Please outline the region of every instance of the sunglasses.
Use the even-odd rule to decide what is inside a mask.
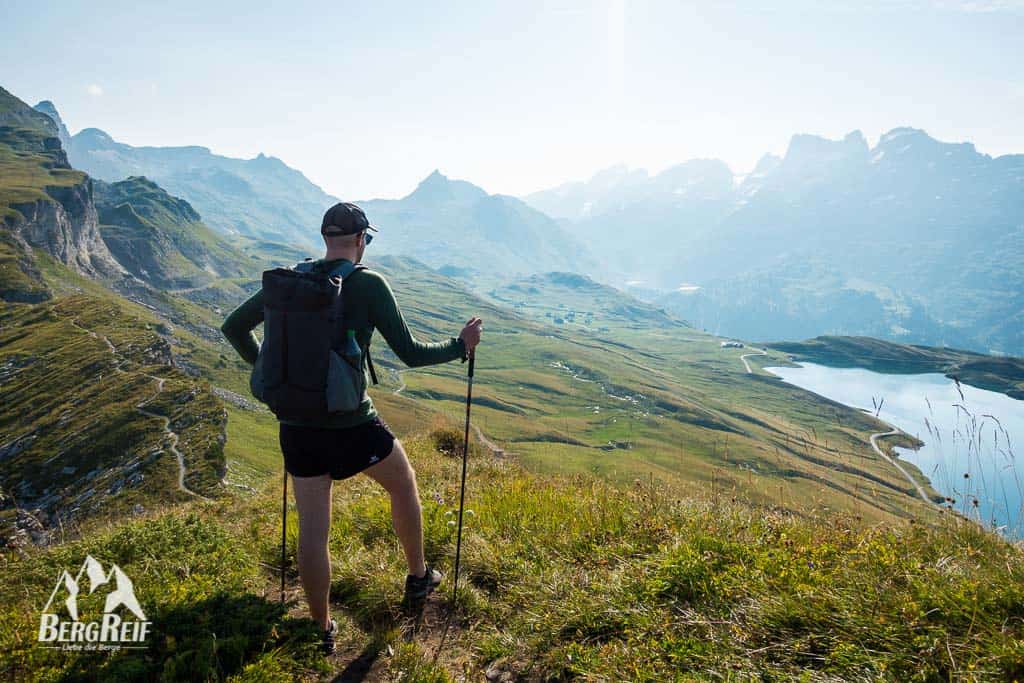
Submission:
[[[372,234],[365,230],[361,232],[363,232],[365,240],[365,244],[368,245],[372,242],[373,238]],[[323,235],[328,236],[334,236],[347,234],[348,233],[336,232],[322,232]]]

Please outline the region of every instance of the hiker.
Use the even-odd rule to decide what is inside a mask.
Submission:
[[[355,411],[328,414],[327,418],[313,423],[279,418],[279,440],[287,474],[291,475],[299,518],[298,569],[312,619],[324,630],[324,652],[333,652],[337,624],[329,615],[330,565],[328,539],[331,516],[331,483],[362,473],[377,481],[390,495],[393,527],[403,549],[408,566],[405,588],[406,601],[421,601],[441,582],[443,574],[425,562],[420,501],[414,472],[401,443],[377,411],[365,390]],[[470,358],[481,338],[482,320],[473,316],[457,336],[441,342],[425,343],[414,339],[385,277],[359,263],[378,228],[370,225],[362,209],[351,203],[338,203],[325,213],[320,230],[327,248],[323,258],[294,266],[334,273],[339,266],[352,271],[342,281],[344,329],[355,330],[355,339],[366,358],[367,366],[376,384],[369,346],[374,328],[379,331],[398,358],[411,368]],[[252,329],[264,321],[264,295],[262,288],[230,313],[220,328],[237,352],[250,364],[256,363],[261,347]]]

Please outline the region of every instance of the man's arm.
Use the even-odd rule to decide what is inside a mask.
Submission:
[[[414,367],[444,363],[458,358],[467,359],[465,345],[461,338],[453,337],[444,342],[426,343],[416,340],[409,329],[388,282],[381,276],[375,273],[376,290],[370,300],[369,311],[370,322],[382,335],[395,354],[409,367]]]
[[[250,364],[255,364],[259,350],[259,341],[252,330],[264,321],[264,305],[262,289],[261,289],[233,310],[224,321],[221,327],[222,332],[241,357]]]

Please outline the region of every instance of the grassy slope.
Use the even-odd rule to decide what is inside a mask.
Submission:
[[[486,344],[481,347],[475,391],[474,421],[486,434],[539,472],[597,472],[620,482],[653,477],[683,494],[709,490],[808,512],[821,508],[844,510],[873,521],[891,520],[921,512],[910,486],[889,464],[874,455],[866,441],[869,433],[886,429],[869,416],[779,382],[764,373],[746,374],[738,357],[744,349],[720,349],[717,339],[670,322],[661,327],[635,325],[627,316],[603,315],[596,304],[594,326],[608,329],[596,333],[580,322],[556,328],[471,296],[456,282],[430,273],[415,261],[390,257],[369,262],[389,277],[415,334],[422,339],[439,339],[455,333],[460,322],[477,313],[486,319]],[[58,295],[79,291],[111,300],[111,304],[155,327],[171,321],[169,340],[177,362],[219,387],[247,398],[247,368],[217,331],[225,310],[175,296],[156,294],[145,299],[163,312],[163,318],[141,304],[110,295],[101,285],[77,276],[39,254],[46,281]],[[464,413],[465,367],[457,363],[402,372],[407,387],[396,396],[402,366],[379,337],[373,348],[382,384],[370,390],[380,411],[400,431],[438,412],[457,417]],[[230,406],[226,452],[230,482],[251,485],[278,468],[275,422],[269,412]],[[255,283],[236,280],[230,283],[241,298]]]
[[[220,404],[206,384],[169,365],[168,344],[145,322],[126,314],[105,298],[76,294],[38,305],[0,305],[0,358],[3,364],[3,403],[0,409],[0,444],[19,444],[0,461],[0,484],[23,508],[41,507],[46,515],[59,515],[65,522],[99,512],[128,512],[135,504],[187,500],[188,494],[177,489],[178,463],[161,420],[145,414],[139,409],[168,417],[186,464],[185,485],[192,490],[211,495],[217,490],[223,461],[222,434],[226,421]],[[46,525],[59,526],[53,518]]]
[[[798,359],[842,367],[856,366],[892,373],[916,373],[939,372],[973,386],[1003,393],[1015,398],[1024,399],[1024,358],[990,356],[964,350],[901,344],[865,337],[822,336],[802,342],[776,342],[766,346],[791,355]]]
[[[917,505],[908,483],[866,445],[868,433],[886,429],[864,414],[779,382],[762,373],[747,375],[738,357],[745,349],[720,350],[716,338],[672,324],[664,328],[637,326],[624,317],[598,316],[593,326],[608,327],[608,332],[589,332],[582,323],[557,328],[470,296],[457,282],[435,275],[414,260],[386,257],[368,262],[389,277],[413,331],[420,339],[439,339],[455,333],[460,322],[477,313],[486,319],[486,341],[478,358],[474,419],[487,435],[537,469],[572,472],[596,471],[621,481],[650,476],[687,491],[713,488],[756,500],[799,508],[828,505],[880,520],[913,513]],[[383,416],[400,429],[436,412],[457,416],[464,412],[465,367],[457,363],[402,372],[407,387],[396,397],[402,366],[379,337],[372,346],[382,384],[370,390]],[[182,363],[194,368],[215,385],[248,397],[247,369],[217,332],[231,290],[224,289],[215,307],[168,295],[152,300],[174,324],[173,350]],[[270,471],[276,446],[272,418],[267,412],[231,411],[228,450],[241,466]],[[258,424],[267,441],[243,450],[230,444],[236,420]],[[229,282],[239,301],[255,284],[239,280]],[[81,281],[77,286],[103,289]]]
[[[871,417],[786,384],[761,371],[748,375],[738,357],[751,349],[721,349],[718,339],[670,321],[662,325],[639,325],[600,299],[587,308],[581,299],[566,306],[595,312],[595,320],[555,326],[541,322],[546,312],[562,309],[560,291],[542,289],[517,314],[467,295],[456,283],[435,276],[436,290],[422,276],[390,259],[377,264],[392,282],[402,303],[421,321],[429,312],[440,311],[442,319],[464,320],[477,313],[485,319],[485,339],[477,363],[474,417],[487,436],[521,457],[530,466],[543,471],[598,472],[619,481],[653,477],[686,492],[717,489],[749,499],[803,509],[825,506],[854,512],[875,520],[890,519],[916,509],[907,482],[869,450],[868,434],[888,429]],[[453,364],[404,372],[405,396],[427,399],[455,418],[464,410],[464,368]],[[452,332],[424,322],[428,339]],[[775,365],[787,362],[779,353],[767,356]],[[769,361],[755,356],[752,365]]]
[[[0,211],[5,219],[13,219],[18,212],[11,206],[47,198],[46,189],[50,187],[63,187],[81,184],[87,176],[82,172],[55,166],[54,156],[46,145],[46,141],[52,139],[47,133],[33,129],[0,126]]]
[[[277,605],[275,562],[279,530],[279,482],[256,495],[215,503],[194,502],[140,519],[103,521],[81,541],[0,559],[5,575],[20,579],[0,583],[0,675],[17,680],[31,674],[35,680],[217,680],[282,681],[322,679],[363,663],[370,681],[482,680],[484,672],[508,672],[524,680],[722,680],[753,676],[759,680],[1010,680],[1024,675],[1024,556],[1019,549],[950,516],[938,525],[864,526],[851,516],[833,513],[804,517],[730,502],[726,495],[705,495],[683,499],[658,484],[614,485],[599,477],[532,474],[513,461],[491,458],[475,446],[471,456],[461,589],[451,630],[437,660],[433,659],[449,604],[447,592],[431,598],[418,630],[399,611],[403,563],[393,534],[386,496],[368,480],[357,479],[336,487],[330,544],[333,561],[332,606],[343,637],[339,656],[326,660],[316,654],[316,635],[298,596],[294,564],[296,532],[294,508],[288,535],[289,603],[284,610]],[[125,569],[155,630],[146,651],[93,655],[42,649],[34,641],[39,612],[60,569],[78,566],[86,553]],[[402,439],[417,470],[423,500],[427,556],[449,572],[454,542],[451,522],[460,461],[437,453],[437,444],[460,439],[459,429],[451,427]]]
[[[157,286],[191,288],[207,284],[216,277],[238,277],[248,272],[249,265],[245,254],[214,233],[206,226],[188,203],[165,192],[162,188],[143,177],[131,177],[123,181],[111,183],[96,182],[96,200],[103,238],[117,259],[133,273]]]

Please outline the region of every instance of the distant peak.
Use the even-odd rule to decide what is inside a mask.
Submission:
[[[469,200],[487,197],[487,192],[467,181],[450,179],[435,168],[432,172],[419,183],[414,191],[404,199],[410,199],[432,201],[461,200]]]
[[[436,167],[432,172],[419,182],[414,193],[426,188],[426,189],[446,186],[449,182],[448,177],[442,174]]]
[[[277,157],[260,152],[251,161],[266,167],[282,167],[287,168],[287,165]]]
[[[113,142],[112,137],[108,134],[100,129],[96,128],[85,128],[74,136],[76,138],[81,138],[107,142]]]
[[[858,129],[850,132],[844,137],[843,142],[849,145],[854,145],[867,147],[867,142],[862,132]]]
[[[899,127],[891,130],[881,136],[874,152],[873,159],[877,161],[886,158],[890,159],[899,156],[911,155],[916,157],[952,153],[972,155],[978,154],[973,144],[968,142],[958,143],[943,142],[931,137],[925,130],[909,127]]]
[[[45,115],[51,119],[55,125],[63,148],[67,151],[70,146],[70,136],[63,122],[57,109],[52,101],[48,100],[43,100],[36,104],[33,109]]]
[[[37,110],[47,114],[53,117],[59,118],[59,114],[53,102],[49,100],[42,100],[33,107]]]
[[[931,139],[929,135],[922,129],[918,129],[910,127],[897,127],[882,135],[880,139],[880,143],[885,142],[890,142],[899,138],[915,139]]]
[[[858,129],[846,135],[842,140],[833,140],[820,136],[808,134],[797,134],[792,137],[784,159],[787,164],[800,163],[834,162],[843,159],[867,159],[869,148],[863,135]]]

